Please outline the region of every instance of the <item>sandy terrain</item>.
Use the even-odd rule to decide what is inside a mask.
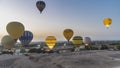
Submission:
[[[58,54],[57,53],[47,54],[30,54],[30,56],[18,55],[0,55],[0,68],[120,68],[120,51],[109,51],[105,50],[101,51],[100,50],[96,51],[92,50],[94,51],[85,51],[75,52],[69,53],[71,52]]]

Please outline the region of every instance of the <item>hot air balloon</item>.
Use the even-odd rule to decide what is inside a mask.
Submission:
[[[67,39],[68,43],[69,41],[73,35],[74,33],[72,29],[65,29],[63,33],[64,37]]]
[[[103,24],[107,27],[105,28],[109,28],[112,23],[112,19],[110,18],[106,18],[103,20]]]
[[[33,33],[29,31],[24,31],[23,35],[20,37],[19,38],[19,39],[23,46],[26,46],[27,45],[32,41],[33,37]]]
[[[37,7],[40,12],[41,14],[42,12],[46,6],[45,2],[43,1],[37,1],[36,4]]]
[[[88,46],[91,44],[91,38],[89,37],[85,37],[84,39],[84,43],[87,47]]]
[[[14,38],[13,39],[17,41],[18,38],[23,34],[24,30],[24,25],[22,23],[14,21],[15,22],[11,22],[7,24],[6,29],[10,36]]]
[[[83,42],[83,38],[80,36],[74,36],[72,40],[73,44],[77,45],[81,45]]]
[[[74,51],[80,51],[80,47],[83,43],[83,38],[80,36],[74,36],[72,40],[72,42],[74,45]]]
[[[46,45],[51,49],[53,49],[54,45],[55,47],[56,42],[56,38],[53,36],[48,36],[45,41]]]
[[[7,35],[5,35],[1,40],[1,44],[2,44],[4,48],[9,49],[16,47],[15,46],[15,41],[11,36]]]

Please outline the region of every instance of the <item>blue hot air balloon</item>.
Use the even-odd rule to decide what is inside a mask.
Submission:
[[[87,47],[88,46],[91,44],[91,38],[89,37],[85,37],[84,39],[84,43]]]
[[[19,38],[19,39],[23,46],[26,46],[32,41],[33,37],[33,33],[29,31],[24,31],[23,35]]]
[[[37,7],[40,12],[41,14],[42,12],[46,6],[45,2],[43,1],[37,1],[36,4]]]

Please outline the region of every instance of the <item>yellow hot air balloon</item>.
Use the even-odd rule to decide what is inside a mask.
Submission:
[[[64,37],[67,39],[68,43],[69,41],[73,35],[74,33],[72,29],[65,29],[63,33]]]
[[[112,23],[112,19],[110,18],[106,18],[103,20],[103,23],[108,29]]]
[[[14,38],[13,39],[17,40],[24,32],[24,28],[25,29],[23,24],[19,22],[13,21],[15,22],[11,22],[7,24],[6,29],[10,36]]]
[[[80,36],[74,36],[72,40],[73,44],[75,45],[79,45],[83,44],[83,38]]]
[[[15,46],[15,41],[11,36],[7,35],[5,35],[1,40],[1,44],[2,44],[4,48],[9,49],[16,47]]]
[[[45,41],[46,45],[51,49],[53,49],[54,45],[55,47],[56,42],[56,38],[53,36],[48,36]]]

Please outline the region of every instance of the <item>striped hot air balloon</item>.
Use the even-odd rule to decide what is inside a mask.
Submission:
[[[33,37],[33,33],[29,31],[24,31],[23,35],[19,38],[19,39],[23,46],[26,46],[27,45],[32,41]]]
[[[56,42],[56,38],[53,36],[47,36],[47,38],[45,40],[46,45],[51,49],[53,49],[54,45],[55,47]]]

